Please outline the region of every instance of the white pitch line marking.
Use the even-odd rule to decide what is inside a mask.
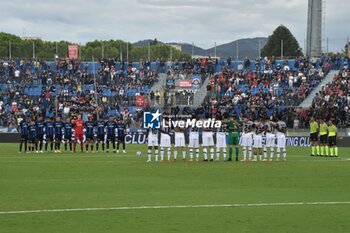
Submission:
[[[100,208],[82,208],[60,209],[26,210],[0,211],[0,215],[20,214],[37,213],[46,213],[69,212],[82,212],[101,211],[124,210],[129,210],[152,209],[177,209],[200,208],[211,208],[234,207],[253,207],[276,206],[290,206],[313,205],[346,205],[350,204],[350,200],[349,202],[309,202],[275,203],[265,203],[237,204],[233,204],[201,205],[176,205],[170,206],[172,205],[162,206],[136,206],[114,207],[106,208],[108,207]]]

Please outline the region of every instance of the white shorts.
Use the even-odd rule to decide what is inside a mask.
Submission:
[[[194,148],[199,148],[199,136],[198,132],[191,132],[189,138],[189,147]]]
[[[253,148],[262,148],[262,135],[260,134],[258,135],[254,134],[253,137]]]
[[[267,147],[274,147],[276,146],[275,139],[276,139],[274,134],[268,133],[266,134],[265,145]]]
[[[251,147],[252,145],[252,134],[250,133],[243,133],[242,136],[241,146],[246,147]]]
[[[285,148],[286,146],[286,139],[285,134],[281,133],[277,133],[276,135],[277,139],[277,147],[280,148]]]
[[[184,133],[180,132],[175,132],[175,147],[185,147],[185,140]]]
[[[202,135],[202,146],[214,146],[213,133],[211,132],[203,132]]]
[[[167,147],[165,148],[171,147],[171,139],[169,135],[167,134],[163,134],[162,132],[160,142],[160,147]]]
[[[226,134],[221,132],[220,132],[216,134],[216,148],[218,149],[225,148],[227,147],[226,140]]]
[[[154,135],[148,137],[148,146],[158,146],[158,137],[156,136],[152,136]]]

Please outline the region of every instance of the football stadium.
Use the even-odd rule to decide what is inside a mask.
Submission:
[[[316,232],[350,232],[350,63],[350,49],[347,10],[350,4],[339,0],[332,1],[311,0],[246,2],[232,1],[108,1],[46,2],[41,0],[34,3],[14,2],[1,3],[0,48],[0,232],[8,233],[33,232],[102,232]]]

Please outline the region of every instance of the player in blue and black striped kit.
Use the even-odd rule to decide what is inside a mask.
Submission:
[[[66,122],[64,124],[64,135],[65,149],[66,153],[68,149],[68,142],[69,144],[69,148],[71,153],[72,151],[72,136],[73,132],[72,131],[73,125],[70,118],[68,117],[67,116]]]
[[[119,144],[122,143],[123,145],[123,153],[126,153],[125,148],[125,133],[126,127],[122,119],[121,119],[117,121],[117,129],[118,133],[117,146],[117,153],[119,153]]]
[[[102,144],[102,151],[104,151],[105,147],[105,121],[101,120],[99,122],[98,120],[96,124],[97,128],[97,132],[96,147],[96,151],[100,150],[99,149],[99,144],[103,143]]]
[[[46,153],[48,148],[48,144],[50,141],[50,146],[51,152],[53,152],[53,148],[54,134],[54,118],[52,117],[47,121],[45,123],[45,130],[46,138],[45,151]]]
[[[94,133],[95,123],[92,116],[88,116],[88,121],[85,122],[86,132],[86,153],[89,153],[89,145],[90,143],[90,148],[92,153],[94,153]]]
[[[45,132],[44,131],[45,127],[45,123],[44,123],[42,115],[41,117],[40,115],[36,123],[37,129],[37,139],[38,139],[36,143],[36,147],[38,148],[38,142],[39,144],[39,152],[42,153],[44,152],[42,151],[44,136]]]
[[[55,137],[55,153],[61,153],[60,146],[61,148],[61,143],[63,136],[63,132],[64,124],[59,116],[57,116],[54,125],[55,131],[54,129]]]
[[[113,148],[113,153],[116,153],[115,148],[115,132],[116,126],[117,128],[116,122],[113,117],[114,116],[110,116],[108,121],[105,124],[107,128],[107,148],[106,152],[109,153],[109,143],[112,142]]]
[[[37,126],[34,119],[31,119],[30,126],[29,124],[28,130],[28,134],[29,148],[29,152],[33,152],[34,154],[34,149],[36,145],[36,153],[38,153],[37,146],[37,142],[36,144],[37,138]]]
[[[22,147],[24,142],[25,149],[24,147],[24,152],[27,152],[27,148],[28,132],[28,128],[29,126],[27,121],[26,120],[26,116],[23,116],[21,122],[19,123],[19,127],[18,131],[19,130],[21,134],[20,144],[19,151],[20,154],[22,151]]]

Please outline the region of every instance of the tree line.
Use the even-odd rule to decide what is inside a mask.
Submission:
[[[127,56],[130,61],[149,60],[149,56],[151,60],[161,59],[166,60],[171,57],[173,59],[188,59],[192,56],[190,54],[186,54],[165,44],[160,44],[155,40],[148,46],[135,46],[131,43],[120,40],[96,40],[88,42],[84,45],[79,45],[79,56],[82,61],[91,61],[92,57],[96,59],[101,58],[114,58],[119,61],[120,59],[127,60]],[[23,39],[18,36],[1,32],[0,35],[0,57],[25,58],[34,58],[48,60],[54,60],[56,55],[61,58],[66,58],[68,51],[68,45],[75,44],[67,41],[44,41],[40,39]]]

